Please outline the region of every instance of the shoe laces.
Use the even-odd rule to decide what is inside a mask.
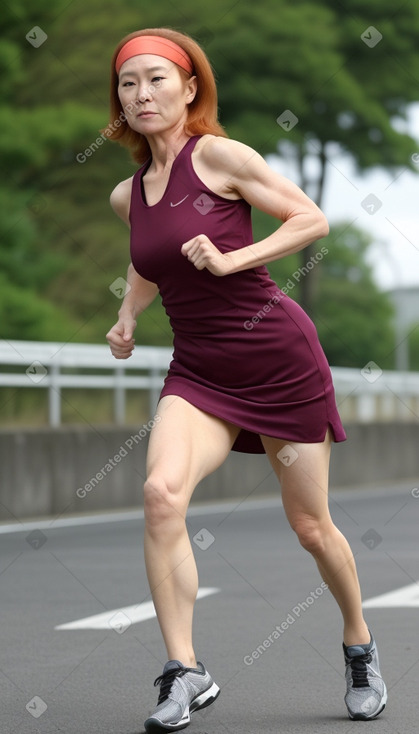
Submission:
[[[364,687],[368,687],[369,685],[367,674],[367,664],[371,663],[372,657],[372,652],[366,652],[366,653],[359,655],[349,659],[350,664],[352,673],[353,687],[356,688]]]
[[[175,679],[179,677],[183,677],[186,673],[191,671],[193,669],[184,667],[182,668],[176,668],[170,669],[163,673],[162,675],[158,676],[154,682],[154,686],[161,685],[160,691],[158,699],[158,705],[164,701],[168,698],[173,683]]]

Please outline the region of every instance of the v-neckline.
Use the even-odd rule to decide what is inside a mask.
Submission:
[[[171,182],[174,168],[181,155],[186,149],[190,145],[191,141],[202,136],[194,135],[189,138],[180,150],[174,159],[171,168],[166,186],[160,199],[152,205],[148,204],[143,181],[143,177],[147,172],[152,162],[151,156],[145,165],[140,177],[140,194],[143,205],[149,209],[151,209],[157,206],[166,198]]]

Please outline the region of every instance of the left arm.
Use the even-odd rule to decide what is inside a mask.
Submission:
[[[200,235],[184,244],[181,252],[189,258],[198,270],[206,267],[216,275],[225,275],[260,266],[299,251],[312,242],[328,234],[328,224],[325,216],[312,200],[296,185],[284,177],[274,172],[260,155],[247,146],[233,140],[215,137],[210,139],[201,150],[202,165],[208,165],[208,170],[217,168],[225,182],[225,194],[235,194],[244,199],[252,206],[274,217],[283,222],[282,226],[265,239],[228,253],[222,254],[205,235]]]

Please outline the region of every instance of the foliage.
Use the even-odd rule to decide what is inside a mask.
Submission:
[[[371,266],[365,261],[368,249],[372,242],[370,236],[351,225],[344,224],[340,227],[332,228],[331,233],[322,241],[328,250],[328,254],[321,263],[322,275],[319,283],[318,300],[316,304],[316,323],[319,335],[330,363],[337,366],[362,367],[370,361],[374,361],[383,369],[394,369],[394,354],[395,338],[393,324],[394,309],[388,296],[377,288],[373,280]]]
[[[306,160],[321,150],[328,160],[336,144],[351,154],[360,169],[373,165],[408,166],[413,142],[395,126],[395,118],[404,118],[408,103],[415,98],[419,59],[416,40],[419,28],[419,5],[409,0],[396,9],[388,0],[371,0],[367,6],[359,0],[314,0],[262,0],[258,3],[226,3],[222,0],[201,4],[188,0],[143,5],[136,0],[104,3],[94,0],[84,6],[75,1],[20,0],[2,5],[0,55],[0,161],[9,178],[0,188],[0,266],[4,283],[0,291],[0,313],[9,315],[2,319],[0,337],[52,339],[75,338],[79,341],[101,341],[115,319],[119,303],[108,287],[118,277],[125,274],[129,256],[127,229],[109,209],[108,195],[117,182],[133,174],[135,168],[124,150],[106,141],[81,163],[77,154],[91,148],[108,119],[108,81],[110,56],[119,39],[136,28],[168,25],[193,34],[206,49],[218,77],[221,118],[231,136],[248,143],[263,153],[293,154],[301,163],[301,183],[315,198],[318,193],[306,176]],[[347,243],[335,251],[321,265],[316,321],[332,363],[360,364],[374,341],[371,334],[372,313],[383,324],[379,340],[387,344],[391,316],[365,273],[357,284],[329,269],[336,258],[343,268],[345,259],[355,256]],[[157,299],[142,317],[136,339],[144,343],[167,344],[172,340],[167,319]],[[295,256],[270,266],[281,286],[303,262]],[[282,129],[275,120],[284,109],[292,109],[299,122],[290,132]],[[41,26],[49,38],[37,49],[24,38],[33,26]],[[373,24],[384,36],[373,49],[361,41],[361,34]],[[255,234],[268,230],[272,223],[255,213]],[[363,251],[358,250],[356,267],[362,268]],[[373,294],[377,299],[377,308],[368,300]],[[371,319],[360,316],[370,308]],[[337,334],[346,334],[343,345]]]
[[[269,153],[293,143],[297,157],[313,156],[325,146],[335,143],[350,154],[361,170],[370,166],[413,166],[410,157],[417,143],[395,126],[395,118],[405,119],[408,103],[417,100],[416,85],[412,82],[419,77],[419,56],[417,46],[419,27],[419,5],[413,0],[408,0],[396,9],[390,0],[371,0],[367,5],[356,0],[337,3],[331,0],[283,2],[268,0],[257,4],[238,4],[238,23],[224,24],[209,45],[210,54],[217,59],[217,70],[223,82],[220,86],[220,102],[223,118],[232,130],[262,152]],[[279,127],[276,122],[279,114],[288,109],[295,114],[299,122],[290,129]],[[383,39],[371,48],[360,38],[371,25],[381,34]]]
[[[2,325],[2,339],[20,339],[22,335],[26,340],[43,341],[50,341],[57,340],[64,341],[72,339],[81,328],[81,324],[77,324],[76,320],[68,317],[66,313],[56,308],[52,302],[48,301],[31,289],[12,285],[0,274],[0,287],[2,296],[0,300],[0,321]]]
[[[415,371],[419,371],[419,323],[418,323],[409,328],[408,341],[409,357],[410,369]]]
[[[352,225],[342,224],[331,228],[329,235],[316,245],[313,267],[319,271],[319,285],[314,319],[322,345],[330,363],[335,366],[362,367],[372,359],[384,369],[394,369],[394,349],[393,308],[388,295],[379,290],[373,279],[372,269],[367,260],[368,249],[372,243],[370,236]],[[306,255],[305,264],[302,268],[295,255],[293,262],[290,257],[271,265],[269,270],[279,286],[287,286],[289,295],[298,301],[301,297],[301,287],[304,280],[313,271],[306,268],[311,259]]]

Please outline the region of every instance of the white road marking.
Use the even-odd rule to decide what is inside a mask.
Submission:
[[[112,628],[119,632],[123,632],[132,624],[141,622],[156,617],[153,601],[142,603],[110,610],[105,612],[71,622],[55,626],[55,630],[97,629],[108,629]],[[198,590],[197,599],[201,599],[207,596],[220,592],[220,588],[210,587],[203,587]]]
[[[394,591],[388,592],[365,601],[363,604],[363,608],[408,607],[419,607],[419,582],[405,586]]]

